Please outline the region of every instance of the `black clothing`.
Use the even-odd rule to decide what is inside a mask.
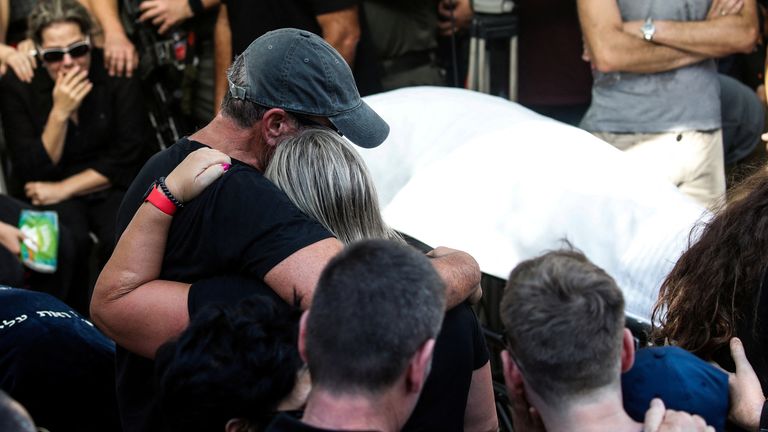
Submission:
[[[114,382],[114,344],[68,306],[49,295],[21,289],[2,287],[0,291],[0,387],[27,408],[37,425],[54,431],[71,432],[119,431]]]
[[[88,169],[93,169],[109,179],[113,188],[125,190],[131,182],[147,155],[148,118],[144,108],[138,77],[126,78],[109,77],[103,65],[103,54],[99,49],[93,49],[88,79],[93,83],[93,88],[83,101],[78,111],[79,123],[69,121],[62,156],[58,164],[53,163],[44,148],[41,137],[53,105],[52,92],[55,84],[44,67],[37,67],[31,84],[22,83],[10,69],[0,82],[0,108],[5,126],[4,134],[10,153],[14,178],[24,183],[31,181],[60,181]]]
[[[184,206],[175,216],[169,232],[160,279],[191,283],[218,275],[240,275],[260,280],[276,265],[298,250],[331,236],[322,226],[306,217],[270,182],[257,170],[234,159],[233,165],[225,175]],[[125,432],[157,430],[160,421],[156,413],[152,413],[152,392],[153,362],[117,347],[118,399]],[[183,138],[168,149],[152,157],[143,168],[127,192],[118,214],[117,233],[121,234],[142,202],[148,186],[156,179],[167,174],[191,152],[205,145]]]
[[[248,279],[238,276],[221,276],[202,280],[192,284],[188,296],[188,312],[191,319],[197,315],[202,308],[214,305],[233,305],[248,297],[255,295],[265,296],[270,298],[275,301],[284,302],[267,284],[260,280],[252,279]]]
[[[10,190],[20,195],[23,184],[32,181],[58,182],[89,169],[93,169],[108,178],[111,184],[109,189],[74,197],[59,203],[40,207],[58,212],[61,223],[70,229],[76,256],[84,258],[75,263],[76,289],[64,300],[83,314],[88,315],[89,289],[91,283],[89,261],[92,246],[91,231],[99,240],[99,267],[105,264],[113,250],[114,222],[123,193],[148,155],[148,118],[144,107],[138,78],[121,78],[108,76],[104,63],[102,50],[93,49],[88,77],[94,86],[82,102],[78,112],[78,124],[69,119],[61,158],[57,165],[53,163],[43,145],[42,134],[53,106],[52,94],[55,84],[42,64],[37,68],[30,84],[20,82],[11,69],[0,81],[0,104],[6,141],[10,154],[11,172],[6,174],[12,180]]]
[[[9,7],[8,27],[7,27],[5,43],[9,45],[14,46],[26,38],[27,28],[27,18],[37,2],[36,0],[10,0]]]
[[[473,311],[465,302],[446,313],[441,330],[435,345],[431,372],[427,379],[414,411],[402,431],[464,431],[464,416],[473,372],[482,367],[489,361],[489,354],[481,327]]]
[[[25,267],[18,257],[0,245],[0,285],[14,286],[20,288],[26,288],[51,294],[69,304],[70,293],[84,292],[84,287],[73,287],[73,277],[74,265],[76,258],[72,236],[69,229],[59,220],[59,246],[57,260],[57,271],[50,274],[36,272]],[[22,209],[34,209],[30,206],[5,195],[0,195],[0,222],[14,226],[18,226]]]
[[[447,312],[441,330],[436,341],[431,371],[413,413],[402,431],[463,431],[465,410],[473,372],[482,367],[489,361],[489,355],[481,328],[473,310],[465,302]],[[209,279],[193,284],[188,297],[189,316],[195,316],[203,305],[216,303],[235,303],[255,292],[277,297],[274,293],[260,281],[248,280],[238,277]]]
[[[745,352],[761,383],[762,388],[768,388],[768,271],[766,271],[762,284],[756,288],[752,298],[738,309],[742,311],[741,316],[737,316],[736,323],[735,336],[739,337],[743,343]],[[729,372],[735,372],[735,366],[731,357],[729,344],[727,343],[715,352],[712,359]]]
[[[322,429],[311,426],[301,422],[301,421],[285,414],[279,414],[267,428],[264,432],[344,432],[342,431],[338,431],[327,429]],[[351,432],[348,429],[347,432]]]
[[[225,0],[231,32],[232,54],[236,56],[243,52],[253,40],[270,31],[288,27],[306,30],[321,36],[322,32],[315,16],[347,9],[355,6],[362,7],[359,0],[264,0],[260,1],[244,0]],[[360,38],[356,51],[353,72],[359,92],[363,96],[381,92],[380,68],[373,44],[363,14],[359,12]]]

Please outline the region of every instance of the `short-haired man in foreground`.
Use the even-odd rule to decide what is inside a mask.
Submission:
[[[313,385],[302,421],[284,415],[279,417],[267,428],[269,432],[292,431],[373,430],[387,432],[399,431],[406,422],[414,408],[429,371],[435,340],[441,326],[445,301],[443,283],[425,256],[411,248],[387,240],[368,240],[351,245],[331,261],[320,277],[311,308],[301,319],[299,349],[308,364]]]
[[[521,263],[511,272],[501,304],[501,316],[508,335],[508,349],[502,352],[503,371],[514,409],[515,425],[523,430],[572,431],[595,431],[636,432],[645,426],[636,422],[623,410],[620,374],[630,368],[634,360],[634,342],[630,331],[624,328],[624,300],[620,290],[613,279],[578,251],[560,250]],[[710,430],[700,417],[668,410],[664,415],[660,401],[655,401],[646,418],[645,430]]]

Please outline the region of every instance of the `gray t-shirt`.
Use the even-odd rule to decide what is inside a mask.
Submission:
[[[693,65],[661,73],[641,74],[622,72],[602,73],[596,70],[593,73],[592,103],[581,124],[581,128],[595,132],[631,132],[640,133],[673,132],[689,130],[713,130],[721,127],[720,90],[715,61],[710,59]],[[617,0],[624,21],[644,20],[648,17],[658,20],[693,21],[705,19],[711,0]]]

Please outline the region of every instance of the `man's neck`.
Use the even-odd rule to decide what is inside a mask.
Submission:
[[[240,161],[253,166],[263,171],[265,167],[259,156],[261,153],[254,148],[256,141],[258,143],[257,128],[243,128],[236,124],[233,120],[218,113],[214,119],[207,125],[190,136],[189,139],[205,144],[228,155],[229,156]]]
[[[550,407],[539,410],[547,431],[552,432],[564,431],[575,432],[609,431],[622,432],[637,432],[642,431],[643,425],[633,420],[624,410],[622,401],[621,393],[612,392],[602,394],[596,397],[591,397],[585,400],[574,401],[566,407]]]
[[[407,419],[409,413],[403,413],[400,404],[393,403],[392,399],[385,395],[378,397],[369,397],[357,395],[339,395],[330,393],[316,386],[309,395],[302,422],[311,426],[324,429],[339,430],[395,432],[400,430]]]

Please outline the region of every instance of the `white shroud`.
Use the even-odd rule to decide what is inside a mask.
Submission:
[[[394,228],[433,246],[442,245],[467,251],[476,258],[484,272],[505,279],[516,263],[562,245],[564,237],[615,278],[624,291],[628,313],[648,319],[661,282],[686,246],[691,227],[708,213],[669,183],[637,168],[622,152],[582,130],[552,120],[506,100],[466,90],[432,87],[414,87],[372,96],[365,99],[392,127],[387,141],[374,150],[358,149],[372,172],[386,221]]]

